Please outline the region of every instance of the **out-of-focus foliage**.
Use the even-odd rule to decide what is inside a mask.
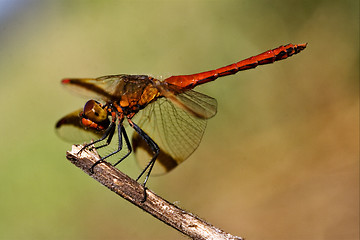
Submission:
[[[63,142],[55,136],[54,124],[62,116],[81,107],[86,101],[67,92],[59,85],[63,77],[93,77],[120,73],[168,76],[175,74],[190,74],[223,66],[283,44],[309,42],[308,48],[303,52],[284,61],[215,81],[196,89],[218,99],[219,105],[218,115],[209,121],[208,128],[198,150],[185,162],[170,174],[150,179],[149,188],[171,201],[195,213],[228,232],[251,239],[354,239],[359,238],[359,41],[359,1],[290,1],[286,0],[264,1],[21,1],[0,1],[0,96],[1,108],[0,127],[1,169],[0,239],[182,239],[179,233],[154,219],[104,188],[67,162],[65,155],[71,144]],[[139,172],[132,157],[120,169],[134,175]]]

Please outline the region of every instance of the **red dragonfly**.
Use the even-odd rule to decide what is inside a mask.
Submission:
[[[217,101],[213,98],[193,90],[197,86],[212,81],[220,77],[234,74],[238,72],[287,58],[305,49],[307,44],[287,44],[230,65],[213,70],[190,75],[171,76],[162,81],[146,75],[110,75],[97,78],[73,79],[63,79],[62,83],[81,94],[96,99],[89,100],[83,108],[67,115],[57,122],[56,127],[59,136],[67,140],[73,141],[72,132],[67,130],[71,127],[91,135],[85,135],[76,140],[83,140],[98,139],[85,145],[83,149],[96,144],[101,144],[95,148],[97,149],[110,145],[117,128],[118,145],[116,150],[102,158],[91,167],[92,172],[95,166],[111,156],[121,151],[125,142],[127,152],[113,165],[115,166],[122,162],[133,150],[137,159],[146,163],[142,171],[136,180],[137,181],[147,172],[143,184],[145,186],[156,161],[161,168],[161,172],[168,172],[188,158],[199,145],[206,126],[207,120],[215,115],[217,111]],[[125,119],[134,130],[131,144],[124,126]]]

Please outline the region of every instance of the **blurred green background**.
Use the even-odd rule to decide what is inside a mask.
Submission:
[[[186,239],[182,235],[109,191],[65,160],[65,153],[72,146],[57,137],[54,131],[54,123],[64,115],[82,106],[87,101],[68,92],[59,84],[63,77],[94,77],[120,73],[165,76],[196,73],[226,65],[287,43],[310,43],[305,51],[286,60],[218,80],[195,89],[218,99],[218,115],[210,120],[202,142],[196,152],[179,167],[167,175],[151,178],[148,187],[160,195],[230,233],[251,239],[359,239],[359,2],[355,0],[334,1],[324,0],[299,1],[287,0],[263,1],[60,1],[0,0],[0,29],[1,169],[0,239]],[[129,174],[138,173],[133,157],[127,160],[128,166],[120,168]]]

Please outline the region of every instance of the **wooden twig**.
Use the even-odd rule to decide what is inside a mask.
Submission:
[[[98,154],[94,149],[79,151],[84,146],[78,145],[73,145],[72,150],[67,153],[67,159],[90,176],[117,194],[155,217],[170,226],[193,239],[235,239],[240,240],[243,238],[234,236],[215,227],[191,213],[181,209],[158,196],[148,189],[146,191],[147,194],[146,201],[144,201],[144,190],[143,186],[111,165],[111,164],[105,162],[97,165],[94,169],[94,174],[90,170],[91,166],[100,159]]]

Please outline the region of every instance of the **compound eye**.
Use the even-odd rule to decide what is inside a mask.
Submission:
[[[108,113],[103,107],[102,109],[102,105],[94,100],[90,100],[85,104],[83,113],[86,118],[96,123],[102,122],[103,121],[107,119]]]

